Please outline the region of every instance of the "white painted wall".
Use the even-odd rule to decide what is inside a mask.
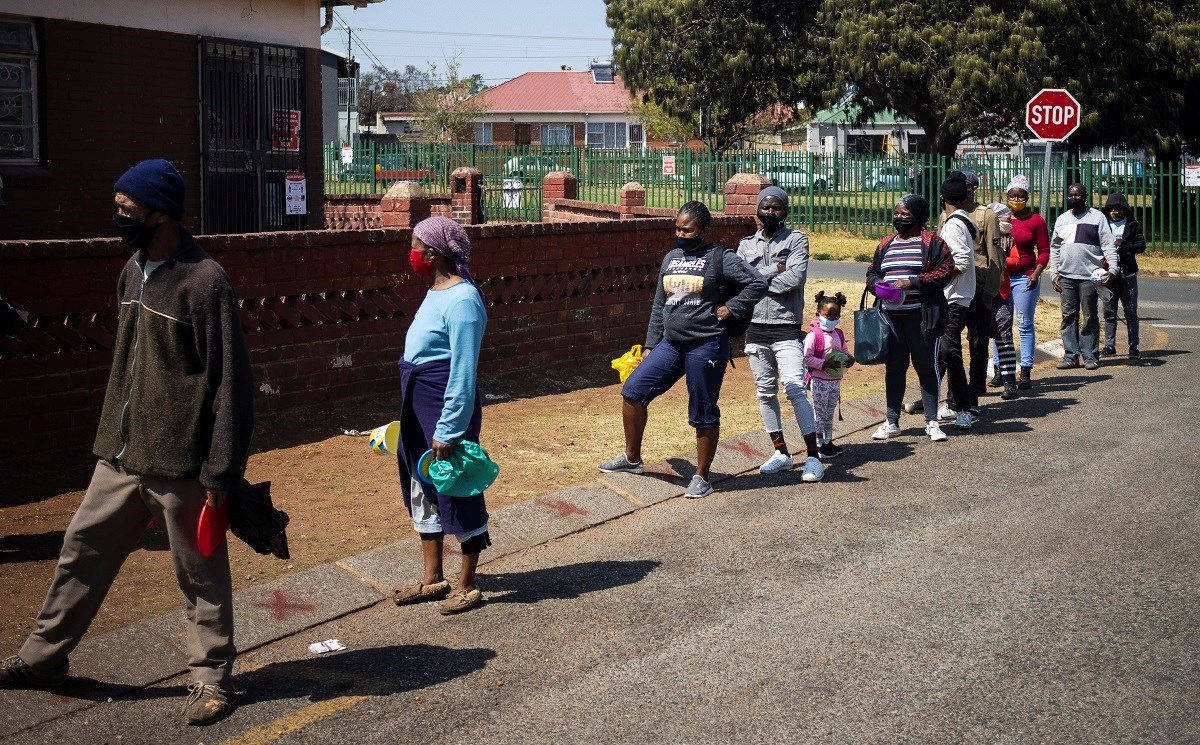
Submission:
[[[0,0],[0,13],[31,18],[47,18],[234,39],[312,48],[319,47],[321,18],[319,0],[60,0],[32,2],[28,0]]]

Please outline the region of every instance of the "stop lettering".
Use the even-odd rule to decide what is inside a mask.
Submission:
[[[1026,115],[1026,124],[1029,130],[1040,139],[1052,141],[1063,141],[1080,126],[1081,108],[1079,103],[1066,89],[1043,89],[1027,102]]]

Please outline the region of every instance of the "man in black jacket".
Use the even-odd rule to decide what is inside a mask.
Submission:
[[[1136,256],[1146,250],[1147,245],[1139,222],[1134,218],[1125,195],[1117,191],[1109,195],[1104,210],[1117,247],[1120,268],[1109,268],[1117,278],[1116,287],[1099,287],[1104,319],[1105,345],[1100,352],[1101,356],[1116,356],[1117,306],[1118,300],[1123,307],[1128,334],[1130,359],[1139,357],[1139,319],[1137,309],[1137,280],[1138,266]]]
[[[68,526],[56,571],[36,627],[17,654],[0,663],[0,687],[56,686],[67,680],[68,658],[93,620],[115,576],[152,517],[166,529],[177,578],[187,601],[189,667],[193,678],[183,713],[188,724],[206,725],[225,717],[234,707],[232,672],[234,655],[231,576],[225,542],[209,557],[198,549],[197,526],[203,506],[222,507],[228,491],[242,482],[253,423],[253,396],[251,370],[232,288],[222,268],[202,250],[180,224],[184,210],[184,180],[166,160],[149,160],[132,167],[115,183],[115,227],[125,242],[137,248],[118,281],[119,320],[113,363],[94,448],[99,459],[85,497]]]

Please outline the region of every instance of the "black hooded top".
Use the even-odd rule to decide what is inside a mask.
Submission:
[[[1112,192],[1106,201],[1104,210],[1106,217],[1109,209],[1113,206],[1119,205],[1124,208],[1126,215],[1126,222],[1122,238],[1119,240],[1117,248],[1119,256],[1121,274],[1132,274],[1138,271],[1136,255],[1144,252],[1147,246],[1145,238],[1139,222],[1134,218],[1133,212],[1124,194],[1119,192]],[[1110,218],[1110,227],[1112,222]]]

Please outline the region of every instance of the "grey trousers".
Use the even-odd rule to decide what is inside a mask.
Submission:
[[[1121,285],[1119,295],[1104,287],[1099,288],[1104,319],[1105,345],[1115,347],[1118,324],[1117,306],[1119,301],[1124,310],[1129,346],[1136,347],[1140,345],[1139,319],[1137,307],[1138,297],[1137,273],[1121,275]]]
[[[1061,296],[1061,311],[1062,315],[1061,334],[1064,347],[1064,361],[1073,361],[1078,362],[1081,355],[1085,361],[1099,362],[1099,342],[1100,320],[1098,313],[1099,287],[1088,279],[1074,279],[1060,276]],[[1082,328],[1080,328],[1080,315],[1082,315]]]
[[[233,639],[232,586],[226,543],[207,559],[198,550],[195,532],[205,495],[199,481],[136,474],[100,459],[82,503],[67,528],[58,564],[34,632],[27,638],[18,655],[37,671],[65,670],[70,655],[94,619],[123,562],[138,543],[151,516],[166,528],[178,583],[185,597],[188,624],[187,645],[191,674],[196,681],[230,687],[236,652]]]

